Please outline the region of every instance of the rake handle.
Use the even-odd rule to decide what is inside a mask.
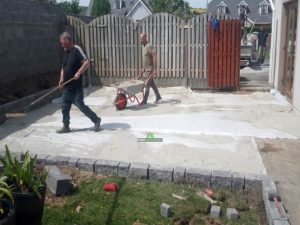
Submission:
[[[64,86],[74,80],[74,78],[72,78],[70,79],[64,83],[60,86],[58,86],[53,89],[49,92],[45,94],[36,100],[31,103],[30,106],[34,105],[35,104],[43,99],[56,91],[60,88]]]

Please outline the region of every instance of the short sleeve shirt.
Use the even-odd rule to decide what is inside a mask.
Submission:
[[[261,46],[265,47],[266,45],[268,34],[267,32],[259,32],[258,35],[258,45]]]
[[[153,48],[151,44],[149,43],[147,43],[144,47],[143,45],[142,52],[143,62],[143,66],[145,69],[145,71],[152,71],[153,69],[153,61],[152,52]]]
[[[74,76],[81,66],[84,60],[88,59],[87,58],[82,49],[77,45],[76,44],[73,48],[65,52],[65,55],[63,60],[63,64],[64,78],[64,82],[68,81],[69,80],[74,77]],[[79,76],[81,77],[77,80],[75,80],[66,85],[66,87],[81,87],[82,85],[82,76]]]

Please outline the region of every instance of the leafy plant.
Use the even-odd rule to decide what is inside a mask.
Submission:
[[[99,16],[108,14],[112,11],[111,10],[110,4],[108,0],[94,0],[93,3],[91,15],[92,13],[92,16]]]
[[[11,188],[13,188],[7,184],[5,180],[6,180],[7,177],[1,177],[0,180],[0,200],[2,200],[5,196],[6,198],[6,196],[10,198],[12,202],[14,202],[13,197],[11,192]],[[0,214],[3,214],[4,212],[4,210],[1,201],[0,203]]]
[[[45,185],[45,181],[48,173],[44,171],[39,177],[35,171],[36,160],[37,156],[31,157],[28,151],[24,154],[24,159],[21,163],[18,159],[12,157],[9,149],[7,145],[5,147],[5,153],[4,157],[1,161],[4,167],[3,175],[8,177],[7,183],[11,185],[13,191],[24,193],[25,192],[33,192],[41,199],[42,197],[39,191],[39,189]]]
[[[60,3],[58,3],[58,6],[67,14],[79,14],[80,12],[79,4],[79,0],[71,0],[70,2],[66,1],[64,1]]]

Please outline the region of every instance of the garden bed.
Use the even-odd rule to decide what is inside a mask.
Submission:
[[[264,204],[262,196],[262,191],[253,189],[243,193],[232,192],[228,190],[214,190],[216,199],[220,202],[216,204],[221,206],[221,218],[210,218],[210,202],[198,196],[196,192],[203,191],[204,187],[197,184],[191,184],[153,181],[109,176],[105,176],[91,172],[82,171],[72,167],[61,166],[60,169],[66,174],[71,176],[74,189],[71,195],[58,197],[48,192],[46,198],[46,206],[44,211],[43,222],[44,225],[64,224],[89,225],[101,224],[110,225],[147,225],[184,224],[188,225],[205,224],[220,225],[224,224],[263,225],[267,223]],[[228,207],[237,209],[239,213],[239,219],[235,221],[229,221],[226,216],[226,210]],[[162,217],[160,213],[160,204],[165,203],[172,207],[172,212],[169,218]],[[112,182],[116,183],[120,190],[116,192],[105,192],[103,189],[103,184]],[[186,200],[179,199],[171,196],[174,194],[186,198]]]

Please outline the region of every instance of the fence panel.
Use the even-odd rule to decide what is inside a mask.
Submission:
[[[207,50],[207,36],[206,38],[207,32],[207,14],[203,14],[194,17],[188,21],[187,30],[187,77],[188,75],[187,81],[187,85],[193,88],[207,88],[206,66]]]
[[[184,65],[180,63],[181,56],[185,55],[184,54],[184,39],[180,38],[181,35],[184,31],[184,21],[177,17],[173,15],[165,13],[159,14],[154,14],[147,17],[142,20],[141,25],[141,30],[147,33],[149,42],[151,43],[156,50],[157,54],[157,73],[156,77],[160,79],[179,79],[183,73],[182,73]]]

